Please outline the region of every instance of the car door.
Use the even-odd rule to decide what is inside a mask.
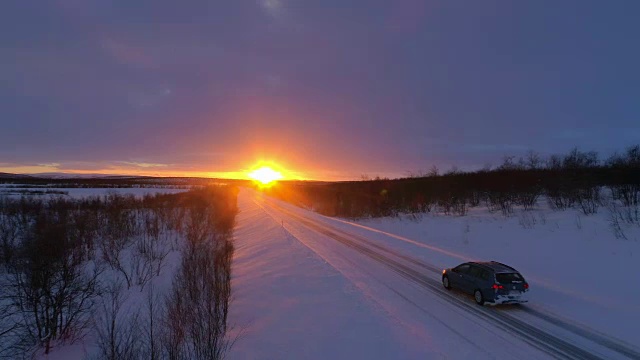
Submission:
[[[471,265],[469,270],[467,274],[463,277],[465,281],[465,292],[472,293],[481,286],[479,284],[481,281],[482,269],[476,266]]]
[[[468,271],[464,274],[463,274],[461,278],[462,284],[460,287],[460,289],[469,294],[473,292],[476,288],[476,277],[479,276],[479,271],[480,269],[476,266],[470,265]]]
[[[452,269],[452,276],[449,277],[449,280],[452,286],[455,288],[463,290],[465,289],[466,280],[464,277],[469,270],[470,266],[469,264],[462,264]]]

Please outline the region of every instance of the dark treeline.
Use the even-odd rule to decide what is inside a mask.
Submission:
[[[117,177],[95,178],[52,178],[28,176],[7,176],[0,173],[0,184],[4,184],[9,187],[18,186],[18,188],[33,187],[62,188],[142,188],[147,187],[160,188],[164,187],[181,188],[191,186],[207,186],[225,184],[239,186],[246,184],[247,180],[238,180],[186,177]]]
[[[230,299],[231,259],[233,248],[231,236],[237,211],[237,189],[226,186],[200,188],[177,194],[155,194],[142,197],[115,194],[77,199],[54,197],[42,199],[0,197],[0,358],[28,358],[35,352],[48,353],[52,347],[77,340],[94,328],[97,335],[98,359],[220,359],[228,347],[226,318]],[[167,276],[173,276],[173,286],[168,294],[155,294],[152,279],[161,275],[171,253],[180,254],[181,261]],[[146,311],[131,312],[126,305],[128,288],[147,292]]]
[[[470,207],[485,205],[492,211],[499,211],[508,216],[517,207],[532,209],[544,194],[551,208],[557,209],[578,208],[586,214],[596,213],[599,207],[604,205],[619,206],[621,221],[640,222],[640,146],[633,146],[621,154],[615,154],[602,162],[596,152],[582,152],[576,149],[565,155],[555,155],[545,159],[533,152],[522,158],[507,157],[496,169],[486,169],[474,172],[463,172],[454,170],[440,175],[435,167],[430,173],[402,179],[385,179],[317,184],[313,183],[284,183],[267,190],[271,195],[314,210],[326,215],[353,218],[393,216],[405,213],[424,213],[436,210],[446,214],[465,215]],[[611,190],[607,193],[614,203],[604,203],[605,189]]]

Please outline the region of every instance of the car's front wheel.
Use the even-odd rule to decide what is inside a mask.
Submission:
[[[478,288],[476,291],[475,289],[474,296],[475,300],[478,305],[484,305],[484,299],[482,294],[480,290]]]
[[[452,289],[451,288],[451,287],[448,276],[443,276],[442,281],[444,287],[448,290]]]

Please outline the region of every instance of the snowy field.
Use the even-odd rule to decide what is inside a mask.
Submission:
[[[640,226],[625,227],[626,240],[616,238],[609,223],[608,210],[602,209],[598,214],[587,216],[576,210],[557,211],[539,210],[531,212],[519,211],[514,216],[506,218],[499,214],[491,214],[482,208],[473,213],[464,217],[438,216],[425,216],[418,221],[391,219],[359,221],[360,225],[398,235],[454,253],[460,258],[472,260],[494,260],[506,263],[517,268],[527,279],[534,290],[530,295],[533,307],[539,306],[552,309],[563,316],[581,321],[595,328],[631,341],[640,342],[640,287],[636,284],[640,278]],[[443,267],[450,267],[456,264],[456,258],[437,260],[425,253],[424,258]]]
[[[463,217],[426,215],[419,219],[370,219],[356,223],[322,216],[244,189],[240,194],[233,283],[234,299],[231,305],[230,322],[240,336],[230,354],[230,359],[389,359],[546,358],[609,359],[640,358],[640,290],[639,286],[640,227],[624,228],[627,240],[617,239],[610,227],[606,208],[596,215],[586,216],[572,210],[556,212],[543,208],[526,213],[518,211],[510,218],[478,208]],[[512,265],[521,271],[531,285],[530,303],[520,306],[478,307],[470,296],[445,291],[440,283],[440,270],[469,260],[496,260]]]

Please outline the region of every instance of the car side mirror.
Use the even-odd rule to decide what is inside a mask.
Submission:
[[[455,268],[451,270],[453,271],[452,272],[458,273],[457,272],[459,271]]]

